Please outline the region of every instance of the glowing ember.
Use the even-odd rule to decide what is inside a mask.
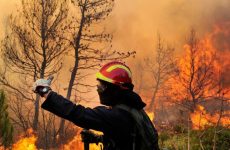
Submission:
[[[29,137],[22,138],[17,142],[14,144],[13,145],[12,150],[35,150],[37,149],[35,145],[35,143],[37,139],[34,134],[32,129],[28,129],[27,132],[27,133]]]

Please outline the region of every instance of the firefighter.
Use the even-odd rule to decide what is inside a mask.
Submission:
[[[95,138],[96,142],[102,142],[104,146],[104,150],[158,150],[158,137],[157,132],[149,118],[143,109],[146,105],[138,94],[133,91],[132,76],[130,68],[123,63],[114,61],[104,65],[99,71],[96,76],[98,82],[97,89],[101,104],[106,105],[93,108],[85,108],[84,106],[74,103],[55,92],[50,89],[50,80],[42,79],[38,79],[34,84],[33,91],[46,99],[41,106],[44,109],[53,113],[58,116],[68,120],[72,122],[76,125],[83,128],[96,130],[103,132],[103,137]],[[86,134],[86,136],[91,134]]]

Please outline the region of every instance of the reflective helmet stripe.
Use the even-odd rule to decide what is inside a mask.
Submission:
[[[109,82],[110,83],[111,83],[115,82],[111,79],[105,76],[99,72],[96,73],[96,78],[101,79],[101,80]]]
[[[114,65],[110,67],[105,71],[109,72],[113,71],[115,69],[120,68],[125,70],[128,74],[131,79],[132,76],[131,71],[126,67],[122,65]]]
[[[132,83],[132,75],[131,71],[128,66],[127,66],[123,63],[115,61],[108,63],[103,66],[102,67],[96,75],[97,79],[98,79],[114,84],[120,85],[126,83]]]

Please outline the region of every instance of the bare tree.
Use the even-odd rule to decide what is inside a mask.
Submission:
[[[11,16],[9,20],[9,24],[8,33],[2,43],[3,56],[7,65],[13,73],[26,76],[27,80],[30,84],[38,78],[44,78],[49,75],[57,73],[61,67],[62,55],[67,49],[67,43],[65,40],[64,35],[66,25],[65,24],[65,20],[67,16],[67,7],[65,2],[57,0],[22,0],[22,8],[18,16]],[[24,98],[33,99],[26,94],[29,93],[28,88],[23,92],[23,85],[19,86],[15,86],[3,77],[2,78],[1,83],[7,87],[12,89],[23,96]],[[39,110],[39,96],[37,95],[34,103],[35,108],[35,112],[33,122],[33,129],[37,130],[38,126]]]
[[[172,84],[173,88],[172,90],[176,99],[177,103],[188,109],[192,113],[196,108],[198,104],[206,99],[211,96],[209,92],[208,91],[214,88],[214,68],[215,54],[203,45],[196,37],[195,31],[191,29],[191,33],[188,40],[186,47],[186,54],[178,63],[178,70],[177,68],[174,80],[175,79],[173,83]]]
[[[74,86],[80,85],[79,79],[75,85],[76,79],[86,70],[91,70],[96,68],[100,65],[102,61],[109,60],[114,60],[126,58],[135,53],[136,52],[120,53],[115,51],[111,51],[111,46],[110,44],[112,40],[112,35],[105,32],[105,31],[101,26],[102,21],[106,19],[111,12],[114,4],[114,0],[71,0],[72,3],[75,9],[73,11],[76,15],[72,17],[73,19],[70,23],[69,34],[70,32],[72,36],[68,39],[70,43],[74,55],[73,66],[71,72],[66,98],[70,100]],[[61,142],[64,138],[64,133],[65,121],[66,120],[62,119],[60,125],[60,132]],[[105,47],[105,43],[109,43],[109,45]],[[91,85],[88,82],[87,85]]]
[[[43,123],[39,124],[39,100],[40,98],[37,94],[35,100],[32,91],[31,86],[34,81],[39,78],[45,78],[50,75],[53,75],[60,71],[62,66],[63,54],[67,52],[69,44],[66,38],[67,35],[65,31],[68,25],[66,22],[68,11],[66,1],[54,0],[22,0],[22,6],[17,15],[10,15],[8,25],[7,34],[3,41],[1,46],[2,52],[2,56],[5,62],[6,69],[1,71],[0,79],[0,83],[10,91],[13,96],[12,102],[16,104],[11,105],[11,109],[15,114],[13,121],[23,128],[23,130],[32,126],[34,130],[38,130],[39,125],[47,125],[43,116]],[[30,108],[27,110],[26,101],[27,100],[34,102],[34,110]],[[18,79],[16,80],[12,81],[12,75]],[[41,130],[47,128],[43,126],[45,128],[39,128]],[[7,75],[11,73],[11,77]],[[34,112],[34,116],[30,115]]]
[[[169,46],[165,46],[165,45],[159,33],[157,39],[156,54],[154,58],[155,59],[149,58],[147,58],[145,62],[147,70],[148,71],[149,71],[153,80],[153,85],[154,85],[152,89],[153,96],[152,97],[148,108],[151,112],[153,109],[154,105],[157,95],[157,94],[164,84],[168,79],[173,72],[174,66],[174,60],[175,62],[174,55],[174,48],[173,48]]]
[[[31,127],[32,125],[32,123],[30,121],[30,115],[32,110],[27,106],[25,105],[26,101],[27,100],[22,100],[23,98],[15,93],[11,92],[8,92],[12,94],[9,96],[8,97],[10,100],[9,104],[11,112],[13,112],[11,116],[11,119],[14,124],[15,127],[20,127],[26,134],[27,129]]]
[[[190,33],[189,37],[185,46],[185,53],[179,61],[178,59],[177,67],[174,75],[171,81],[171,91],[168,93],[172,94],[172,98],[174,102],[185,109],[186,116],[186,120],[183,121],[187,122],[188,134],[188,138],[187,145],[190,150],[190,138],[191,118],[190,114],[194,112],[194,111],[201,102],[205,102],[208,98],[212,97],[210,90],[214,89],[215,84],[214,83],[214,68],[215,54],[209,49],[200,41],[197,39],[195,30],[192,29]]]

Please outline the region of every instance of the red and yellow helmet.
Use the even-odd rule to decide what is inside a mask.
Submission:
[[[117,61],[113,61],[106,64],[98,71],[96,75],[97,79],[108,82],[113,84],[120,85],[127,83],[132,83],[132,74],[129,68],[129,67],[122,63]]]

